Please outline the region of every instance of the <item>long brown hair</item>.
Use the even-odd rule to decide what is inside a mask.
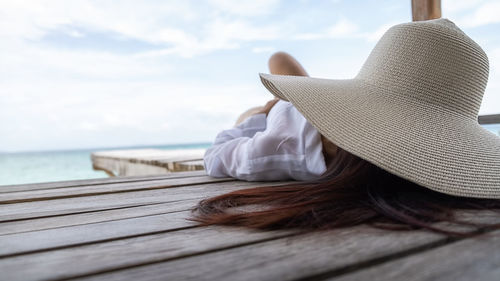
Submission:
[[[467,234],[436,226],[435,222],[446,222],[476,228],[473,232],[481,229],[484,225],[459,220],[454,214],[454,210],[500,210],[500,200],[456,197],[433,191],[389,173],[366,161],[344,150],[339,148],[323,177],[314,182],[299,182],[291,184],[259,187],[240,190],[201,201],[194,209],[193,220],[205,225],[225,225],[242,226],[260,229],[270,229],[298,228],[310,230],[338,228],[366,224],[381,228],[398,230],[422,228],[454,236]],[[246,206],[258,206],[253,210],[240,210]],[[498,228],[498,224],[488,226]]]

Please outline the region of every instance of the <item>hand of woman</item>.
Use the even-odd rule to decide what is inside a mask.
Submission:
[[[274,99],[269,101],[255,114],[259,114],[262,113],[267,115],[265,116],[267,116],[272,108],[279,100],[280,99],[276,98]]]
[[[242,123],[244,120],[253,115],[258,114],[266,114],[266,116],[267,116],[269,112],[279,99],[276,98],[268,102],[264,106],[260,106],[249,109],[240,115],[235,124],[235,127]]]

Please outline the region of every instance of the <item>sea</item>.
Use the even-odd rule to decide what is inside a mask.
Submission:
[[[148,148],[172,150],[185,149],[207,148],[212,144],[208,143],[199,143],[195,144],[162,145],[156,146],[142,146],[111,148],[99,148],[72,150],[56,151],[23,152],[9,153],[0,153],[0,186],[5,185],[9,185],[35,183],[98,178],[104,178],[109,177],[102,171],[97,171],[93,170],[90,156],[92,152],[105,150],[124,149],[141,149]]]
[[[170,145],[148,146],[125,147],[115,148],[98,148],[79,150],[51,151],[31,152],[4,153],[0,153],[0,185],[10,185],[71,180],[99,178],[104,178],[108,177],[105,172],[93,170],[90,155],[92,152],[105,150],[122,149],[132,149],[151,148],[171,150],[183,149],[207,148],[212,144],[208,143],[199,143],[197,144],[188,144]],[[500,137],[500,124],[490,124],[482,126]]]

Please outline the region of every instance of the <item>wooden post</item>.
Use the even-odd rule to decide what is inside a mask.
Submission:
[[[420,21],[425,20],[436,19],[441,17],[441,0],[412,0],[412,17],[413,21]]]

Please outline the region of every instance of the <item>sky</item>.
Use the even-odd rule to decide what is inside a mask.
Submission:
[[[267,60],[275,51],[285,51],[296,57],[312,76],[326,78],[351,78],[355,76],[377,41],[390,26],[411,20],[410,1],[396,0],[383,1],[369,0],[244,0],[108,1],[58,0],[14,1],[0,0],[0,152],[27,151],[211,142],[219,131],[231,127],[240,113],[250,107],[263,104],[272,97],[260,83],[258,72],[268,72]],[[484,48],[490,60],[490,79],[479,114],[500,114],[500,0],[442,0],[443,16],[453,21]]]

